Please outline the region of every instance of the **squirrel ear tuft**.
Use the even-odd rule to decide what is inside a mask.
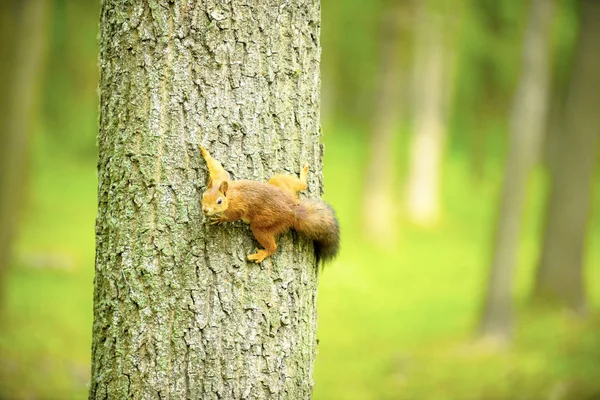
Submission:
[[[223,194],[225,196],[228,189],[228,183],[227,181],[223,181],[220,186],[219,189]]]

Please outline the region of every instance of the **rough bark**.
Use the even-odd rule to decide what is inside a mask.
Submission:
[[[406,205],[409,219],[416,224],[426,226],[435,224],[439,218],[440,200],[441,165],[446,135],[446,127],[452,84],[453,66],[452,44],[449,40],[453,33],[446,29],[447,22],[445,18],[451,19],[453,15],[446,15],[439,10],[435,2],[423,1],[418,4],[419,15],[416,36],[416,47],[414,87],[414,132],[410,152]]]
[[[14,0],[0,2],[0,279],[9,259],[24,193],[27,165],[26,160],[36,94],[41,69],[47,5],[45,0]]]
[[[596,164],[598,145],[600,138],[600,115],[596,107],[600,102],[600,54],[597,47],[600,40],[600,2],[592,0],[583,0],[581,12],[582,20],[580,36],[570,87],[565,106],[564,122],[561,126],[558,141],[556,161],[553,165],[552,186],[547,213],[543,244],[534,291],[534,296],[540,299],[558,302],[578,312],[584,312],[586,307],[583,272],[585,241],[593,188],[593,177]]]
[[[380,60],[377,92],[375,98],[374,114],[371,122],[370,149],[366,178],[363,190],[362,214],[366,237],[373,239],[380,244],[393,242],[396,232],[395,217],[397,213],[396,206],[396,201],[393,191],[393,141],[400,115],[400,104],[399,99],[404,76],[403,66],[400,61],[400,35],[402,24],[406,25],[408,10],[411,4],[401,0],[389,2],[382,13],[380,45]]]
[[[549,69],[549,51],[550,31],[554,7],[553,0],[532,0],[528,24],[526,29],[521,64],[521,73],[513,104],[509,132],[509,147],[507,156],[498,217],[493,246],[493,252],[480,330],[481,335],[504,341],[509,339],[512,327],[512,306],[514,281],[523,207],[525,202],[527,183],[528,178],[537,160],[544,129],[548,105]]]
[[[265,181],[276,172],[298,173],[303,162],[311,166],[307,196],[318,197],[322,188],[319,113],[320,4],[318,0],[264,1],[147,1],[105,0],[102,4],[100,28],[100,109],[97,241],[90,399],[217,399],[240,398],[265,399],[305,399],[311,397],[313,364],[316,351],[316,307],[317,273],[312,243],[292,233],[281,236],[277,253],[259,265],[248,263],[245,258],[257,246],[248,227],[241,222],[219,227],[208,226],[201,213],[200,199],[208,175],[197,145],[204,144],[236,180],[243,178]]]

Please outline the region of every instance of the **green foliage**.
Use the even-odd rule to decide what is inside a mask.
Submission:
[[[328,101],[333,103],[332,116],[344,119],[350,119],[363,122],[369,118],[373,99],[373,93],[378,71],[381,14],[386,2],[382,0],[370,1],[368,7],[364,7],[364,1],[358,0],[322,0],[322,28],[321,35],[323,50],[322,56],[323,92],[332,97]]]
[[[97,32],[99,9],[99,2],[86,0],[82,1],[55,0],[48,31],[45,83],[41,100],[41,123],[58,149],[66,147],[67,151],[85,157],[95,157],[95,138],[97,131],[97,119],[96,112],[98,108],[97,87],[98,78],[97,57]]]

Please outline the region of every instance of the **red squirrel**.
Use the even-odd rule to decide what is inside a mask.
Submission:
[[[277,250],[276,237],[292,229],[313,240],[317,263],[333,259],[339,250],[339,225],[334,211],[330,205],[321,200],[298,198],[298,192],[307,189],[308,164],[304,166],[300,173],[300,178],[291,175],[279,174],[272,177],[268,183],[246,180],[232,180],[219,162],[213,158],[203,146],[199,147],[208,167],[209,173],[207,188],[202,197],[202,209],[204,214],[211,217],[211,224],[220,224],[224,222],[232,222],[240,219],[249,224],[254,237],[265,249],[259,249],[256,253],[248,255],[248,260],[260,263]]]

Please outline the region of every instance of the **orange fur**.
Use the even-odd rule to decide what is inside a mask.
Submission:
[[[214,183],[223,177],[220,170],[216,168],[217,179],[211,176],[213,184],[208,187],[202,198],[202,207],[205,214],[211,217],[212,224],[235,221],[241,219],[249,224],[255,238],[263,248],[248,256],[249,260],[259,263],[274,253],[277,249],[276,236],[293,229],[314,241],[317,260],[325,260],[333,258],[336,254],[339,246],[339,226],[333,210],[329,205],[320,200],[299,200],[296,193],[307,188],[306,177],[309,167],[305,165],[300,174],[300,179],[289,175],[277,175],[271,178],[268,183],[245,180],[233,181],[223,179],[218,186]],[[211,160],[213,171],[215,163],[222,169],[221,165],[206,152],[205,160]]]

